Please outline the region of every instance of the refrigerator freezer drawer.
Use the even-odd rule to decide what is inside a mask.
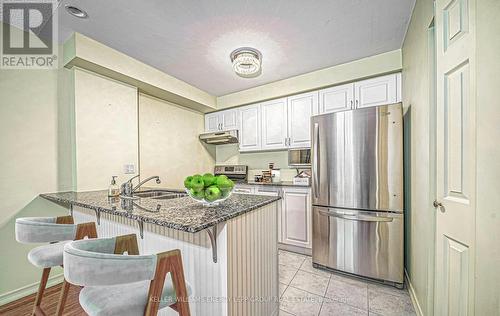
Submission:
[[[361,211],[357,210],[319,207],[313,206],[313,241],[312,254],[314,263],[334,269],[367,277],[398,283],[403,283],[403,248],[404,238],[403,234],[404,220],[403,213]]]

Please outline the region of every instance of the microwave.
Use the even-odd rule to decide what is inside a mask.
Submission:
[[[309,148],[295,148],[293,149],[289,149],[288,152],[288,165],[291,167],[310,167],[311,165],[311,149]]]

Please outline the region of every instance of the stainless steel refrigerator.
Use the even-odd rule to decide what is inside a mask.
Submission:
[[[366,277],[381,280],[399,287],[403,285],[404,231],[403,188],[403,138],[402,105],[394,104],[314,116],[311,123],[312,147],[312,174],[313,234],[312,253],[314,266],[320,266]]]

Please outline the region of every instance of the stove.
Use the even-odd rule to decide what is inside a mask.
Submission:
[[[237,183],[242,184],[247,183],[248,171],[248,166],[244,165],[218,165],[220,166],[215,166],[214,171],[215,176],[221,175],[225,175],[234,182]]]

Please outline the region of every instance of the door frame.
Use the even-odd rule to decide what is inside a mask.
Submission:
[[[429,80],[429,199],[428,211],[432,214],[431,229],[432,234],[429,238],[428,244],[427,279],[428,288],[427,299],[427,315],[434,315],[434,300],[436,283],[435,278],[436,260],[435,256],[436,248],[436,210],[432,204],[437,198],[437,170],[436,166],[437,162],[437,92],[437,70],[436,66],[437,62],[437,44],[435,22],[435,16],[436,10],[434,1],[434,11],[433,18],[427,30],[428,46]]]

